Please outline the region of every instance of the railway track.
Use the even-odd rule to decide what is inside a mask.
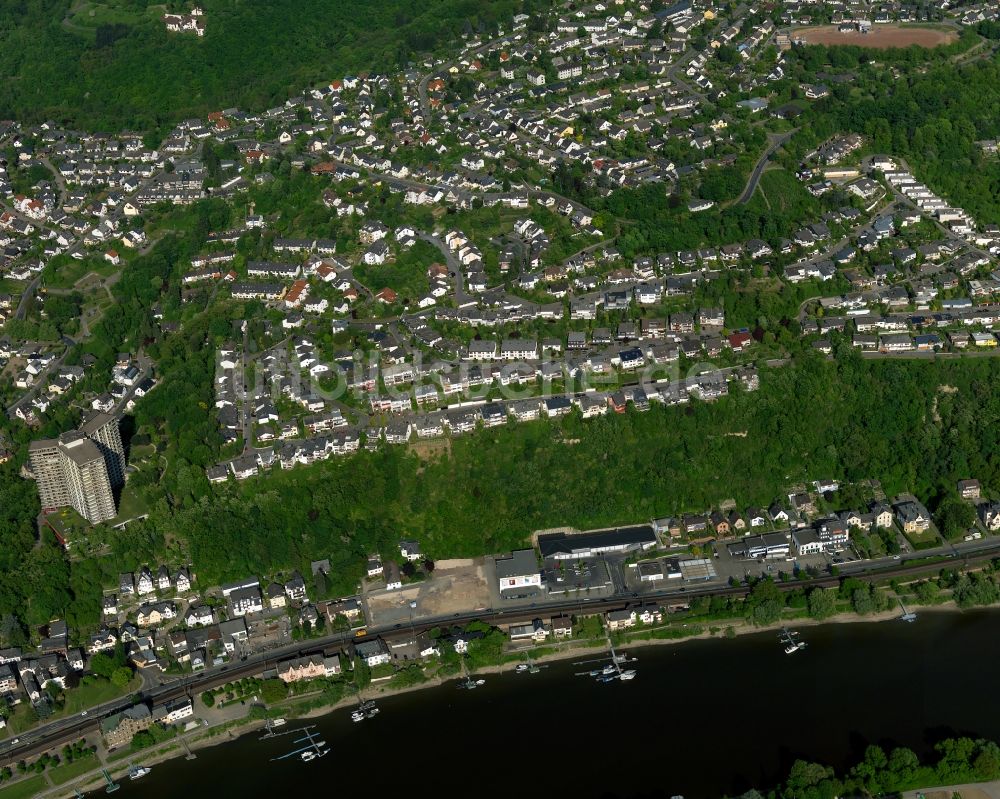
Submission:
[[[241,678],[258,675],[282,660],[316,654],[330,654],[340,650],[357,637],[353,632],[342,632],[308,642],[291,645],[180,679],[131,697],[91,709],[86,716],[62,720],[25,735],[15,744],[1,743],[0,766],[39,755],[97,731],[102,720],[134,704],[136,700],[156,704],[187,697]],[[546,602],[538,605],[507,610],[488,609],[423,620],[413,624],[367,628],[365,637],[379,637],[390,640],[426,632],[436,627],[460,625],[477,619],[501,625],[532,621],[535,617],[574,613],[592,615],[618,609],[634,601],[671,600],[675,601],[714,596],[745,596],[751,589],[744,585],[735,586],[664,590],[642,594],[618,595],[605,599],[588,599],[560,602]],[[901,562],[899,566],[847,573],[841,576],[826,575],[806,580],[794,580],[775,583],[783,591],[817,587],[838,587],[842,579],[853,578],[870,581],[917,575],[943,567],[964,568],[989,561],[1000,555],[1000,541],[996,546],[961,557],[956,555],[941,560]]]

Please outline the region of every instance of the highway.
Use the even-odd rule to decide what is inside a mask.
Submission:
[[[506,624],[529,621],[536,617],[578,613],[596,614],[620,608],[634,600],[686,600],[706,596],[745,596],[749,588],[739,586],[683,587],[637,594],[621,594],[607,598],[588,598],[537,603],[528,606],[520,605],[507,610],[494,608],[423,619],[411,625],[400,624],[369,628],[365,638],[381,637],[389,639],[423,633],[435,627],[464,624],[474,620]],[[988,538],[938,548],[895,558],[849,563],[839,566],[840,575],[776,583],[781,590],[838,586],[843,576],[880,580],[924,573],[950,564],[969,566],[1000,556],[1000,539]],[[306,642],[299,642],[248,657],[244,660],[183,677],[137,695],[140,700],[156,704],[196,694],[233,680],[258,674],[285,659],[339,650],[355,638],[352,631],[336,633]],[[16,744],[9,740],[0,742],[0,765],[10,765],[22,759],[32,757],[97,731],[101,720],[134,704],[136,697],[130,696],[91,709],[86,716],[76,716],[59,720],[22,735]],[[937,556],[949,560],[927,563],[927,558]]]

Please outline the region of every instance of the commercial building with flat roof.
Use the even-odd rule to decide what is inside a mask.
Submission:
[[[708,581],[718,578],[712,559],[698,558],[679,561],[679,566],[682,576],[685,581]]]
[[[539,550],[544,558],[563,559],[572,559],[594,557],[604,554],[634,552],[653,548],[658,544],[655,533],[649,524],[601,531],[595,531],[576,534],[543,534],[538,537]]]
[[[495,567],[500,593],[529,588],[541,588],[541,572],[534,550],[516,550],[508,557],[499,557],[495,559]]]
[[[754,559],[764,557],[768,558],[779,557],[787,557],[791,551],[788,536],[783,533],[769,533],[764,535],[748,536],[739,541],[728,546],[731,556],[738,559]]]

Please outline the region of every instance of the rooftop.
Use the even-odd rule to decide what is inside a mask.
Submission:
[[[514,551],[509,557],[496,559],[496,576],[501,579],[539,573],[539,567],[534,550],[527,549]]]

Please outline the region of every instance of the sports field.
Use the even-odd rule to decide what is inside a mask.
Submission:
[[[795,28],[790,33],[792,40],[800,40],[810,44],[835,45],[849,45],[877,49],[904,48],[913,45],[930,48],[956,41],[959,35],[954,31],[932,27],[889,25],[874,25],[869,32],[863,33],[856,30],[841,32],[836,25]]]

